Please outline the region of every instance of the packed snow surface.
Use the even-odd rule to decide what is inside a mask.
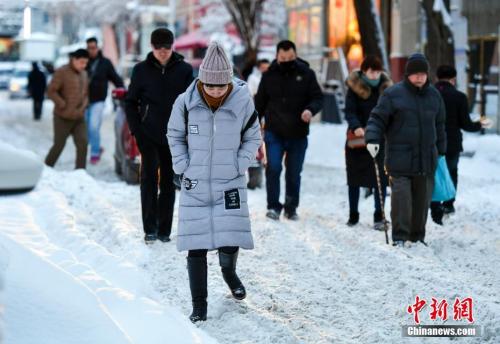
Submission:
[[[467,135],[464,144],[467,155],[460,160],[456,214],[446,217],[444,226],[438,226],[428,220],[427,231],[428,248],[420,244],[397,249],[385,244],[384,234],[371,229],[373,219],[373,198],[362,199],[360,225],[347,227],[348,208],[344,156],[345,125],[312,124],[303,176],[298,223],[285,220],[274,222],[266,219],[266,194],[264,189],[248,192],[255,250],[239,252],[238,272],[247,289],[248,298],[238,303],[232,299],[222,279],[216,253],[210,253],[208,259],[208,321],[195,326],[186,321],[191,309],[185,254],[175,251],[176,227],[170,243],[156,243],[148,247],[143,244],[139,188],[120,182],[113,172],[113,115],[108,112],[102,130],[104,150],[103,162],[84,171],[73,171],[74,147],[70,139],[55,169],[45,168],[37,188],[28,194],[0,197],[0,281],[3,286],[0,299],[3,304],[3,339],[5,344],[42,343],[213,343],[368,343],[442,343],[449,340],[441,338],[401,338],[401,326],[414,324],[413,315],[406,312],[417,296],[430,302],[432,297],[447,300],[451,307],[455,298],[473,297],[475,324],[482,326],[482,338],[459,339],[469,343],[500,343],[500,303],[498,296],[500,275],[500,137],[492,135]],[[33,122],[29,101],[9,101],[0,93],[0,135],[2,143],[34,151],[42,160],[50,147],[52,138],[51,104],[47,101],[42,122]],[[423,324],[442,324],[429,318],[429,304],[420,314]],[[449,324],[469,324],[463,321],[453,322],[453,309],[449,308]],[[385,213],[391,213],[389,201]]]

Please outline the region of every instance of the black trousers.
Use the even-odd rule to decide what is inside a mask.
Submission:
[[[43,99],[33,99],[33,109],[34,119],[37,120],[41,118],[42,111],[43,107]]]
[[[143,134],[135,136],[141,155],[140,182],[142,211],[143,229],[146,234],[156,234],[160,236],[170,236],[174,209],[175,197],[175,187],[173,181],[174,173],[172,167],[172,160],[170,151],[168,146],[158,144]]]
[[[434,185],[434,176],[390,176],[391,194],[391,209],[392,231],[392,237],[393,241],[401,240],[405,241],[409,240],[414,242],[425,239],[425,228]]]
[[[188,252],[188,256],[191,257],[206,257],[207,255],[208,250],[204,249],[199,249],[201,250],[189,250]],[[236,253],[239,249],[239,247],[222,247],[218,249],[218,250],[223,252],[227,254],[232,254]]]

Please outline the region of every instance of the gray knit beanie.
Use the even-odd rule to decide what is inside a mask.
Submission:
[[[232,82],[233,72],[232,66],[221,45],[217,42],[211,42],[199,69],[199,78],[201,82],[205,84],[224,85]]]

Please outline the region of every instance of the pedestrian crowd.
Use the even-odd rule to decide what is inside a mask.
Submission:
[[[267,219],[278,222],[282,216],[291,221],[298,221],[301,180],[311,120],[323,109],[323,94],[315,73],[307,62],[298,57],[295,44],[287,39],[276,46],[276,57],[273,61],[259,60],[247,83],[235,77],[233,66],[220,43],[211,42],[195,78],[192,66],[173,50],[174,36],[167,28],[158,28],[150,34],[151,53],[134,67],[124,104],[128,125],[141,154],[140,179],[140,196],[145,244],[170,241],[176,193],[174,179],[180,175],[180,193],[176,242],[178,251],[187,251],[187,267],[193,310],[190,319],[194,322],[207,319],[207,251],[217,250],[222,274],[233,297],[238,300],[245,298],[246,290],[235,270],[240,249],[254,248],[248,205],[248,190],[262,186],[261,170],[265,168],[265,186],[267,197]],[[403,81],[393,84],[380,59],[372,54],[365,57],[359,70],[353,71],[346,80],[345,118],[347,122],[345,146],[348,210],[347,227],[358,226],[360,215],[358,206],[363,188],[374,195],[373,229],[387,232],[391,224],[393,246],[404,247],[411,242],[425,243],[425,230],[429,208],[434,222],[443,224],[444,215],[454,213],[455,197],[445,199],[435,196],[435,173],[442,157],[456,191],[458,180],[458,165],[462,144],[461,130],[478,131],[490,124],[487,120],[471,122],[466,95],[456,89],[456,70],[451,66],[440,66],[437,70],[438,83],[432,85],[429,62],[423,54],[415,53],[407,60]],[[104,151],[101,146],[100,133],[109,81],[118,89],[125,86],[109,59],[104,57],[95,38],[89,38],[86,49],[79,49],[72,53],[68,64],[56,70],[47,88],[47,95],[54,103],[54,142],[45,160],[47,165],[54,167],[69,135],[73,136],[76,148],[76,168],[85,168],[90,144],[90,164],[98,164]],[[29,85],[34,102],[34,119],[40,119],[46,80],[34,63]],[[390,219],[385,217],[384,206],[390,186],[391,210]],[[284,168],[285,196],[281,197],[281,175]]]

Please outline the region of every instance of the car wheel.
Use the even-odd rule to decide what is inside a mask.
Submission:
[[[138,184],[139,182],[139,176],[138,172],[133,169],[129,164],[128,165],[125,159],[123,162],[122,169],[123,175],[122,173],[122,178],[126,183],[131,184]]]
[[[250,190],[251,189],[261,188],[262,182],[262,174],[263,174],[261,165],[257,167],[251,167],[248,169],[249,179],[247,186]]]

